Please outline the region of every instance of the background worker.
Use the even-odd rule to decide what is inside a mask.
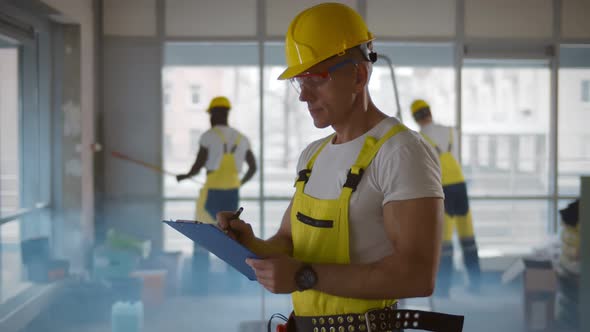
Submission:
[[[449,295],[449,290],[452,282],[453,262],[453,238],[454,228],[457,228],[463,254],[463,258],[469,277],[469,289],[475,292],[479,292],[480,284],[480,266],[477,246],[475,241],[472,217],[469,207],[467,190],[462,170],[458,160],[458,149],[455,143],[456,132],[454,128],[434,123],[429,105],[425,100],[417,99],[411,105],[411,112],[414,119],[420,127],[420,133],[436,151],[440,159],[443,189],[445,194],[445,220],[443,232],[443,243],[436,294],[444,297]]]
[[[239,202],[239,188],[254,176],[257,168],[255,158],[250,148],[249,140],[241,133],[228,125],[228,115],[231,108],[230,100],[223,96],[219,96],[212,99],[207,111],[210,115],[211,128],[201,136],[196,160],[188,173],[177,175],[177,181],[182,181],[198,174],[202,167],[208,169],[205,184],[201,189],[196,204],[196,220],[207,223],[215,223],[215,216],[220,211],[237,210]],[[209,260],[208,252],[195,244],[193,256],[193,274],[203,276],[201,270],[208,272]],[[240,171],[245,160],[249,168],[240,180]],[[198,290],[206,290],[206,282],[199,282]]]
[[[443,195],[438,158],[419,134],[408,129],[397,119],[386,115],[373,104],[367,88],[376,54],[372,51],[373,36],[358,13],[346,5],[335,3],[325,3],[307,9],[293,19],[286,36],[286,60],[288,67],[278,79],[291,79],[317,128],[333,127],[334,134],[310,144],[301,154],[297,169],[296,191],[284,215],[278,232],[268,240],[256,239],[250,225],[241,220],[230,220],[232,212],[218,213],[220,227],[231,230],[230,235],[265,258],[246,261],[255,271],[258,282],[273,293],[291,293],[294,311],[290,324],[297,331],[362,331],[371,326],[372,331],[397,330],[392,312],[398,298],[427,296],[433,291],[440,250],[443,215]],[[369,316],[370,322],[365,321],[364,313],[376,308]]]

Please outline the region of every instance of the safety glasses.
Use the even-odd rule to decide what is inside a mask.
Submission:
[[[306,72],[296,76],[290,79],[289,80],[296,91],[300,95],[303,85],[304,85],[310,88],[316,88],[328,81],[332,79],[331,74],[335,71],[349,64],[357,65],[359,63],[352,59],[346,59],[331,66],[324,72],[314,73]]]

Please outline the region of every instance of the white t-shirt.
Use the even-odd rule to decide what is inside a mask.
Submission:
[[[376,261],[392,253],[392,246],[384,231],[382,206],[391,200],[405,200],[426,197],[444,197],[441,182],[438,157],[418,133],[408,130],[397,134],[388,140],[381,148],[365,172],[356,190],[351,196],[349,212],[350,254],[351,263],[368,263]],[[355,161],[367,135],[379,138],[400,121],[394,117],[385,119],[365,134],[351,141],[341,144],[328,143],[317,157],[309,180],[305,187],[305,193],[320,199],[334,199],[338,197],[345,182],[348,171]],[[297,168],[298,172],[306,167],[308,161],[325,139],[312,142],[301,154]]]
[[[201,136],[199,144],[208,150],[208,158],[205,164],[205,168],[209,171],[212,171],[218,169],[223,155],[223,141],[216,131],[212,128],[208,130]],[[249,141],[245,136],[235,129],[224,125],[215,126],[222,132],[228,147],[226,148],[230,149],[234,146],[238,133],[241,137],[239,144],[235,151],[234,156],[236,164],[236,169],[241,172],[242,165],[245,159],[246,152],[250,149],[250,145]]]
[[[426,135],[436,144],[437,144],[441,152],[447,152],[450,139],[450,131],[453,130],[453,143],[451,148],[451,152],[455,159],[459,161],[458,154],[457,133],[455,129],[450,127],[437,124],[431,123],[421,128],[420,132]]]

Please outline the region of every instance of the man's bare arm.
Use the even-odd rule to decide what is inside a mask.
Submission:
[[[207,160],[208,156],[208,149],[202,146],[200,146],[196,159],[189,172],[185,174],[183,174],[177,175],[177,181],[181,181],[191,177],[199,173],[200,169],[204,166]]]
[[[257,168],[256,161],[254,156],[251,150],[248,150],[246,153],[245,159],[248,166],[248,169],[241,180],[241,185],[243,185],[253,177],[256,172]]]
[[[312,264],[318,275],[318,283],[314,289],[333,295],[358,298],[376,299],[417,297],[428,296],[433,293],[440,252],[444,208],[442,198],[421,198],[409,200],[387,202],[383,209],[385,230],[393,246],[393,253],[374,263],[366,264],[337,265],[333,264]]]

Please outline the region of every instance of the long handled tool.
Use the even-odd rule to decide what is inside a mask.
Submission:
[[[113,157],[133,163],[144,167],[152,170],[159,173],[176,177],[177,174],[174,173],[166,170],[156,165],[148,163],[147,162],[132,158],[122,153],[116,151],[112,151],[111,154]],[[202,182],[195,180],[197,179],[190,178],[190,180],[199,184],[203,184]]]
[[[380,53],[377,57],[383,59],[387,62],[390,69],[390,71],[392,82],[394,93],[397,108],[397,112],[396,116],[399,120],[403,122],[400,103],[395,72],[393,64],[391,60],[388,56],[385,55]]]

